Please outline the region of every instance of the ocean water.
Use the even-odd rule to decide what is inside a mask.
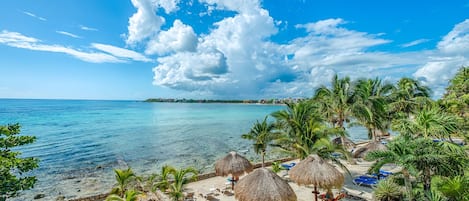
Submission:
[[[20,148],[24,156],[33,156],[40,159],[40,167],[32,172],[39,180],[34,189],[23,192],[16,200],[32,200],[33,196],[39,193],[46,194],[45,200],[53,200],[60,195],[68,199],[98,194],[109,191],[114,183],[113,169],[130,166],[139,175],[159,172],[160,167],[167,164],[177,167],[193,166],[202,171],[213,171],[213,163],[218,158],[233,150],[237,151],[248,150],[246,154],[249,159],[258,161],[258,157],[252,152],[251,142],[239,138],[241,134],[248,132],[254,122],[263,118],[273,112],[285,108],[280,105],[233,104],[159,103],[148,103],[137,101],[100,101],[78,100],[32,100],[0,99],[0,125],[19,122],[22,126],[22,134],[37,136],[37,142]],[[351,138],[355,140],[366,138],[363,129],[351,129]]]

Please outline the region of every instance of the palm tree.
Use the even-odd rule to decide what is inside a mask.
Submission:
[[[161,169],[161,172],[159,176],[158,181],[152,188],[153,191],[157,190],[155,189],[159,189],[163,192],[164,192],[168,189],[170,184],[169,180],[169,176],[171,173],[171,172],[175,170],[174,167],[168,165],[164,165]]]
[[[389,110],[393,113],[403,113],[406,117],[410,117],[410,115],[421,103],[426,101],[430,94],[430,90],[428,87],[424,86],[418,81],[414,79],[410,78],[401,78],[398,82],[395,88],[394,87],[390,96],[391,101]]]
[[[469,176],[465,175],[458,175],[454,177],[444,178],[443,177],[441,181],[437,183],[437,185],[436,189],[444,195],[450,201],[469,201],[469,189]]]
[[[339,79],[337,75],[334,75],[332,82],[332,86],[330,89],[325,86],[323,86],[317,89],[313,98],[314,100],[319,102],[321,106],[320,109],[321,113],[325,115],[328,120],[334,127],[338,127],[345,130],[344,123],[349,121],[349,119],[352,113],[351,107],[353,104],[353,92],[349,77]]]
[[[124,197],[121,197],[115,194],[113,194],[109,195],[106,199],[106,201],[137,201],[141,193],[137,191],[132,190],[128,190],[127,192],[126,190]]]
[[[115,194],[122,197],[126,193],[128,186],[127,186],[132,180],[135,176],[131,168],[129,168],[125,170],[119,169],[115,169],[115,177],[118,184],[117,186],[112,189],[110,194]]]
[[[458,120],[455,116],[444,112],[435,104],[431,104],[418,111],[413,118],[402,118],[394,120],[392,124],[393,124],[392,129],[399,131],[403,135],[409,137],[433,137],[447,139],[449,138],[451,141],[451,134],[455,133],[459,131]]]
[[[463,175],[465,170],[468,166],[469,158],[464,148],[449,142],[435,142],[431,139],[425,138],[418,138],[408,142],[411,142],[407,144],[415,151],[413,156],[406,159],[406,163],[414,167],[419,173],[419,177],[423,184],[424,195],[428,198],[430,198],[432,194],[431,189],[431,185],[432,177],[436,175],[451,177],[459,175]]]
[[[410,178],[412,172],[416,172],[415,168],[408,162],[409,158],[412,158],[414,153],[413,147],[409,146],[409,141],[404,138],[398,137],[392,141],[387,144],[388,150],[383,150],[371,151],[366,155],[365,159],[369,161],[375,161],[375,163],[370,167],[369,172],[378,173],[382,166],[389,164],[396,164],[402,167],[401,173],[403,174],[407,200],[412,200],[412,187],[411,183]]]
[[[170,195],[173,199],[174,201],[178,201],[184,198],[183,191],[183,189],[184,185],[191,181],[197,180],[197,176],[198,172],[196,169],[189,167],[190,168],[182,169],[178,170],[173,168],[170,172],[170,173],[173,177],[174,181],[169,187],[170,191]],[[189,177],[187,175],[189,174],[193,174]]]
[[[402,188],[391,179],[384,179],[386,180],[381,180],[377,185],[373,192],[374,200],[381,201],[398,201],[402,200]]]
[[[361,79],[357,81],[353,97],[354,99],[354,104],[352,107],[354,117],[358,120],[357,124],[364,126],[368,131],[368,137],[373,140],[377,140],[376,131],[378,130],[384,132],[387,130],[387,122],[389,122],[389,119],[386,113],[386,100],[387,96],[392,89],[392,85],[388,84],[383,84],[380,79],[377,78],[373,79]]]
[[[287,103],[287,109],[272,113],[272,115],[275,119],[280,133],[274,141],[272,145],[278,147],[281,151],[298,158],[303,159],[310,155],[315,153],[319,155],[320,157],[331,160],[346,170],[345,166],[343,166],[337,158],[332,157],[331,153],[335,152],[339,152],[348,158],[349,153],[343,150],[341,146],[334,145],[330,140],[330,137],[338,134],[343,135],[344,131],[338,128],[329,128],[318,114],[315,106],[307,102],[300,102],[295,104]]]
[[[275,128],[275,124],[267,122],[267,115],[262,122],[257,121],[248,133],[241,136],[244,139],[246,139],[254,141],[254,150],[257,154],[261,154],[262,158],[262,167],[264,167],[265,157],[265,156],[267,149],[268,144],[274,140],[276,136],[276,133],[274,132]]]
[[[314,100],[318,106],[319,104],[318,113],[323,115],[332,126],[333,128],[337,128],[340,132],[336,133],[341,137],[341,142],[345,142],[346,133],[344,123],[349,122],[352,115],[352,108],[354,104],[353,91],[350,79],[348,76],[340,79],[338,78],[337,74],[332,77],[331,89],[326,87],[327,86],[322,86],[316,90],[313,100]],[[341,152],[346,152],[345,147],[347,147],[343,144]],[[347,161],[352,162],[349,157]]]

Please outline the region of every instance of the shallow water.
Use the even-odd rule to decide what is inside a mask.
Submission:
[[[284,106],[274,105],[221,104],[148,103],[135,101],[95,101],[73,100],[24,100],[0,99],[0,124],[19,122],[22,126],[22,134],[37,136],[37,142],[20,148],[24,156],[33,156],[40,159],[40,167],[32,172],[39,180],[34,189],[23,193],[17,200],[31,200],[35,194],[44,193],[47,197],[43,200],[51,200],[60,195],[70,198],[81,197],[106,192],[111,188],[114,181],[112,169],[131,166],[137,174],[157,173],[162,165],[169,164],[178,167],[194,166],[203,171],[212,170],[214,161],[231,150],[249,150],[246,154],[249,159],[254,160],[258,159],[251,150],[251,143],[240,138],[241,134],[248,132],[254,122],[273,112],[284,108]],[[351,138],[355,140],[366,138],[363,129],[353,129]]]

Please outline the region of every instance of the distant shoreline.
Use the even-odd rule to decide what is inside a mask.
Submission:
[[[303,100],[305,100],[300,98],[296,99],[289,98],[287,99],[271,99],[249,100],[222,100],[200,99],[177,99],[157,98],[152,98],[142,101],[144,102],[148,102],[169,103],[223,103],[234,104],[232,103],[239,104],[259,104],[278,105],[282,105],[286,103],[295,103]]]

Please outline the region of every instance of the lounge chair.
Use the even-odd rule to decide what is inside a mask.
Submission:
[[[358,178],[353,179],[353,183],[356,185],[362,186],[373,187],[377,185],[378,181],[378,180],[373,178],[371,179],[362,178],[358,177]]]
[[[282,167],[288,171],[289,170],[297,164],[293,162],[289,164],[281,164]]]
[[[379,170],[379,172],[382,176],[386,177],[393,174],[392,172],[381,170]]]

